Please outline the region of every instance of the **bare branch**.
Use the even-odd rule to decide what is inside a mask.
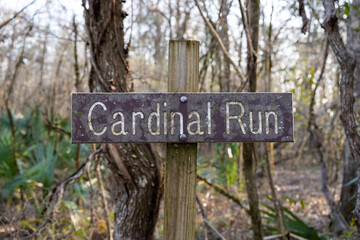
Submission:
[[[248,214],[250,214],[250,211],[244,206],[240,200],[240,199],[233,195],[227,192],[220,186],[216,184],[214,184],[210,182],[205,178],[203,177],[199,174],[197,174],[197,178],[203,181],[208,185],[212,187],[218,192],[225,196],[226,197],[230,199],[237,204]]]
[[[159,14],[164,18],[165,18],[169,26],[170,29],[171,25],[171,19],[165,15],[166,14],[157,8],[153,6],[152,6],[148,9],[151,9],[149,10],[155,12]]]
[[[84,163],[72,174],[55,185],[52,190],[49,194],[49,200],[47,206],[50,206],[50,210],[45,208],[43,212],[44,213],[49,210],[48,214],[46,215],[45,220],[30,236],[25,237],[25,239],[31,239],[34,237],[43,229],[54,220],[54,215],[58,210],[63,197],[63,195],[67,186],[70,182],[78,179],[87,172],[90,165],[91,160],[97,155],[105,151],[105,144],[99,146],[96,150],[89,155]]]
[[[112,161],[116,164],[114,164],[123,176],[125,182],[129,183],[134,184],[134,182],[130,173],[124,162],[124,161],[118,146],[115,144],[107,144],[106,147],[107,151],[111,158],[110,162],[111,161]]]
[[[314,109],[316,92],[320,84],[321,80],[322,80],[326,65],[327,57],[328,57],[329,41],[328,42],[327,40],[325,49],[323,62],[320,74],[318,79],[317,79],[315,87],[313,91],[312,90],[310,105],[309,110],[309,114],[308,131],[310,132],[312,125],[315,124],[315,120]]]
[[[7,92],[5,96],[5,100],[4,101],[6,105],[7,105],[11,98],[15,84],[16,79],[18,74],[18,71],[23,63],[23,59],[25,51],[26,45],[26,40],[28,36],[29,36],[33,26],[32,22],[30,22],[22,40],[22,44],[21,51],[19,55],[18,59],[15,65],[15,69],[10,79],[10,84],[7,90]]]
[[[71,137],[71,132],[67,131],[66,130],[56,126],[51,125],[50,121],[49,123],[48,121],[45,125],[46,128],[53,131],[57,132],[61,134],[67,135],[67,136]]]
[[[304,0],[298,0],[299,4],[299,14],[302,18],[303,25],[302,26],[301,31],[304,35],[308,31],[309,25],[309,19],[307,17],[304,4]]]
[[[0,25],[0,29],[1,29],[8,24],[13,20],[20,14],[30,6],[34,4],[36,1],[37,0],[33,0],[33,1],[29,3],[29,4],[24,7],[19,11],[16,13],[15,13],[13,17],[7,20],[1,24]]]
[[[257,56],[257,54],[254,49],[251,41],[249,27],[249,23],[247,18],[245,14],[245,13],[241,0],[238,0],[240,8],[241,16],[243,23],[245,31],[247,42],[248,45],[252,53],[251,57],[252,55]]]
[[[109,211],[106,198],[105,196],[105,192],[104,185],[102,180],[99,162],[99,158],[97,156],[97,160],[95,164],[95,168],[96,176],[101,197],[103,208],[103,213],[104,219],[106,223],[107,231],[107,236],[109,240],[111,240],[113,239],[111,233],[111,227],[109,219]]]
[[[218,34],[212,25],[209,21],[205,16],[199,4],[199,0],[195,0],[196,5],[202,17],[206,24],[209,28],[211,33],[219,44],[221,48],[224,53],[224,56],[228,59],[230,63],[234,68],[237,74],[241,81],[243,81],[244,77],[240,71],[238,67],[231,58],[228,51],[226,49],[223,42]],[[241,85],[245,85],[246,83],[246,81],[241,83]]]
[[[213,232],[213,234],[217,235],[217,238],[215,239],[226,240],[226,238],[214,227],[210,224],[205,213],[205,211],[200,200],[198,196],[196,194],[196,200],[200,209],[201,214],[203,218],[205,225],[209,230]]]

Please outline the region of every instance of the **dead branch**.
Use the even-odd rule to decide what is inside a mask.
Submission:
[[[225,190],[220,186],[217,184],[212,183],[205,178],[203,177],[199,174],[197,174],[197,178],[203,181],[208,185],[221,194],[228,198],[234,202],[238,205],[239,205],[241,209],[245,210],[246,213],[250,215],[250,211],[244,206],[239,198],[233,195]]]
[[[240,71],[239,68],[234,62],[231,58],[229,53],[226,49],[223,42],[220,37],[219,35],[214,28],[207,18],[205,16],[199,4],[199,0],[195,0],[196,5],[202,17],[206,24],[209,28],[211,33],[219,44],[225,56],[233,67],[236,72],[237,76],[239,77],[240,81],[243,81],[244,77]],[[246,81],[245,81],[241,84],[242,86],[246,84]]]
[[[97,155],[105,151],[105,144],[99,146],[96,150],[89,155],[84,163],[72,174],[55,185],[52,189],[48,196],[49,198],[48,204],[45,206],[50,206],[50,208],[44,208],[43,214],[48,211],[45,218],[44,222],[29,236],[28,236],[23,239],[31,239],[37,235],[40,231],[47,227],[47,225],[52,223],[55,219],[55,214],[58,210],[67,186],[69,183],[80,178],[84,174],[88,171],[92,159]]]
[[[245,13],[241,0],[238,0],[240,8],[241,16],[243,23],[245,31],[246,39],[247,39],[247,43],[252,53],[251,57],[252,55],[256,56],[257,54],[254,49],[252,44],[250,35],[249,26],[248,18],[246,17]]]
[[[204,90],[204,85],[207,71],[209,64],[209,59],[213,53],[215,48],[215,43],[217,43],[213,40],[215,39],[211,39],[211,43],[209,47],[208,46],[208,51],[203,55],[199,58],[199,60],[200,62],[203,58],[204,60],[202,66],[200,70],[199,76],[200,78],[200,83],[199,92],[205,91]]]
[[[304,0],[298,0],[299,4],[299,14],[302,18],[303,25],[302,26],[301,31],[304,35],[308,31],[309,25],[309,19],[307,17],[305,9]]]
[[[106,149],[111,158],[110,157],[110,161],[113,161],[115,166],[116,166],[119,171],[119,174],[121,174],[126,182],[129,183],[134,184],[133,178],[132,177],[128,169],[125,164],[121,153],[119,147],[115,144],[107,144],[106,147]]]
[[[310,104],[309,111],[309,115],[310,115],[308,123],[308,129],[309,133],[310,133],[312,125],[316,125],[315,118],[314,109],[316,92],[320,84],[321,80],[322,80],[326,65],[327,57],[328,57],[329,41],[328,42],[327,40],[325,49],[323,62],[320,74],[316,82],[316,84],[314,90],[312,91]]]
[[[25,51],[26,44],[26,40],[27,38],[30,34],[33,28],[33,24],[31,21],[29,24],[22,40],[22,45],[21,50],[19,56],[15,65],[15,69],[10,79],[10,84],[7,90],[7,93],[5,97],[5,104],[9,104],[8,103],[11,98],[15,84],[16,79],[18,74],[18,71],[23,63],[23,59]]]
[[[277,232],[281,235],[278,239],[285,239],[285,233],[284,228],[285,230],[286,224],[284,223],[284,219],[281,213],[281,209],[282,207],[280,202],[278,199],[276,191],[274,185],[274,183],[272,175],[270,159],[269,150],[269,146],[267,145],[265,146],[266,152],[266,157],[265,155],[266,163],[266,171],[268,175],[268,179],[272,197],[273,201],[273,205],[275,210],[277,226]],[[256,155],[255,153],[254,151],[254,155]]]
[[[8,24],[13,20],[20,14],[30,6],[34,4],[37,1],[35,0],[34,0],[27,5],[21,9],[21,10],[14,14],[15,15],[1,24],[0,25],[0,29],[1,29]]]
[[[66,130],[56,126],[51,125],[50,122],[46,123],[45,126],[46,128],[55,132],[57,132],[61,134],[67,135],[67,136],[71,137],[71,132],[67,131]]]
[[[94,208],[93,210],[94,202],[94,189],[93,185],[91,181],[91,177],[90,170],[88,167],[87,171],[87,175],[90,181],[89,180],[90,196],[90,227],[93,227],[94,221]],[[95,149],[95,144],[93,144],[93,148]]]
[[[169,26],[170,29],[171,26],[171,19],[166,16],[164,12],[163,12],[157,8],[153,6],[152,5],[149,9],[149,10],[157,13],[161,15],[167,22]]]
[[[196,200],[200,209],[201,214],[203,218],[205,225],[211,233],[216,235],[218,237],[215,239],[226,240],[226,238],[214,227],[210,224],[208,220],[204,209],[200,200],[198,196],[196,194]]]
[[[104,185],[102,180],[99,162],[99,159],[97,159],[97,161],[95,164],[95,168],[96,176],[98,183],[98,185],[100,192],[103,208],[103,213],[104,219],[106,223],[107,231],[107,236],[109,240],[112,240],[111,229],[109,218],[109,211],[106,198],[105,197],[105,193]]]

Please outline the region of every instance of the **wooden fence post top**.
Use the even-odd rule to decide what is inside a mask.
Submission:
[[[169,45],[169,58],[168,81],[168,92],[198,92],[199,74],[199,41],[191,40],[170,40]]]

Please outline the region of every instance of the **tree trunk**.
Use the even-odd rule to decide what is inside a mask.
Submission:
[[[340,34],[338,25],[334,0],[323,0],[323,4],[325,9],[325,19],[322,26],[325,30],[328,39],[335,55],[336,55],[341,71],[340,93],[341,99],[341,118],[350,147],[352,156],[353,156],[357,165],[359,181],[358,182],[358,194],[355,209],[353,213],[358,231],[358,235],[360,236],[360,176],[360,136],[357,128],[357,124],[355,119],[354,106],[355,99],[354,96],[354,76],[356,64],[355,58],[350,49],[357,49],[356,44],[352,41],[350,36],[348,34],[348,42],[346,47]],[[357,15],[356,11],[351,8],[351,14]],[[353,1],[357,4],[359,0]],[[352,31],[348,31],[348,33]]]
[[[345,184],[356,178],[357,170],[357,166],[355,161],[351,153],[350,147],[348,141],[345,141],[343,145],[344,168],[343,169],[343,179],[340,200],[340,211],[341,213],[344,217],[347,222],[350,223],[352,218],[351,213],[355,207],[356,202],[354,197],[353,199],[353,197],[356,193],[356,183],[348,186],[345,186]]]
[[[244,167],[243,171],[246,183],[246,187],[249,201],[250,211],[252,223],[252,227],[254,234],[254,239],[263,239],[263,234],[260,211],[259,210],[259,203],[257,191],[255,170],[253,170],[254,166],[254,143],[244,143],[243,151]],[[248,4],[247,12],[251,42],[254,52],[251,48],[248,43],[247,50],[247,73],[249,78],[250,90],[252,92],[256,92],[256,88],[257,76],[256,77],[257,58],[256,54],[258,47],[259,25],[260,11],[260,7],[259,0],[250,0]]]
[[[220,22],[221,27],[220,36],[224,44],[226,50],[229,52],[230,45],[229,40],[229,36],[228,29],[229,31],[227,16],[228,18],[229,10],[229,5],[227,0],[222,0],[221,3],[220,10],[221,8],[220,15],[221,13]],[[229,92],[230,90],[231,83],[230,76],[231,71],[230,70],[230,63],[221,49],[218,50],[222,52],[223,58],[223,65],[222,63],[223,70],[220,72],[222,73],[220,81],[220,86],[222,86],[221,92]]]
[[[357,177],[356,172],[357,165],[353,156],[352,156],[350,147],[348,141],[345,141],[343,149],[344,155],[343,185],[341,190],[340,209],[346,220],[349,222],[351,221],[351,212],[355,206],[356,198],[352,198],[356,193],[356,187],[354,183],[349,186],[343,186],[347,183]],[[354,74],[354,88],[355,108],[355,112],[358,112],[360,101],[360,32],[356,30],[360,27],[360,14],[358,14],[354,8],[351,8],[350,17],[347,22],[347,27],[348,51],[352,54],[356,61],[356,66]],[[360,9],[360,0],[351,3]]]
[[[175,28],[176,35],[176,39],[179,40],[184,40],[184,36],[186,32],[188,23],[189,23],[190,17],[190,12],[191,10],[189,0],[185,0],[183,4],[184,4],[184,12],[182,13],[181,10],[181,5],[180,3],[184,1],[177,0],[176,3],[176,18],[175,16],[176,22]],[[184,14],[183,19],[182,16],[183,13]]]
[[[114,232],[114,239],[152,239],[153,234],[157,219],[159,209],[159,205],[163,190],[163,179],[160,173],[161,165],[160,161],[153,147],[149,144],[107,144],[109,166],[113,173],[112,176],[115,184],[110,188],[111,196],[115,201]],[[129,91],[129,68],[127,60],[128,50],[124,42],[124,30],[123,21],[127,14],[121,9],[124,1],[100,0],[83,0],[83,4],[85,13],[85,21],[88,37],[88,42],[91,55],[91,69],[89,79],[89,86],[91,91],[96,92],[108,92],[112,91],[125,92]]]

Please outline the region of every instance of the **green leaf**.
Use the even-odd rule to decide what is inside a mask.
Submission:
[[[344,12],[348,17],[350,14],[350,7],[348,2],[344,2],[343,6],[344,8]]]
[[[344,183],[344,187],[350,186],[352,184],[357,182],[358,178],[359,177],[355,177],[355,178],[351,180],[345,184]]]
[[[13,158],[12,143],[12,138],[11,134],[9,130],[5,130],[0,132],[0,160],[1,158],[0,165],[0,178],[3,178],[7,179],[12,178],[16,175],[17,169],[17,167]]]
[[[304,203],[303,199],[300,199],[301,209],[304,210],[305,206],[305,201]]]
[[[353,8],[358,12],[356,13],[360,14],[360,10],[356,5],[352,4],[351,3],[352,8]]]
[[[321,237],[321,239],[315,229],[307,224],[303,221],[287,208],[283,207],[282,206],[284,213],[284,219],[286,227],[290,232],[306,239],[317,240],[322,240],[327,238]],[[263,214],[262,218],[264,218],[268,225],[265,225],[265,227],[269,232],[273,233],[277,233],[277,229],[273,227],[276,225],[276,216],[274,208],[264,203],[260,203],[267,209],[265,210],[261,210],[262,214]],[[271,197],[269,196],[265,196],[271,201],[272,201]],[[300,202],[302,202],[301,199]]]
[[[350,16],[350,8],[348,2],[345,2],[343,5],[344,9],[344,13],[346,16]]]

